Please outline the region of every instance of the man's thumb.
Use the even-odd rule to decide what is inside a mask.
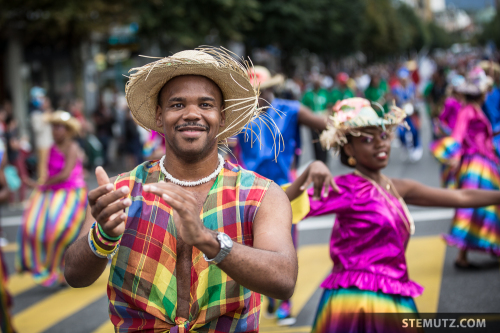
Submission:
[[[109,177],[108,176],[104,169],[100,166],[98,166],[95,172],[97,180],[99,186],[105,185],[109,183],[110,183]]]

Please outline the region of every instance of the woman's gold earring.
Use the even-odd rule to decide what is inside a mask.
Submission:
[[[355,166],[357,162],[355,158],[351,156],[350,156],[347,161],[350,166]]]

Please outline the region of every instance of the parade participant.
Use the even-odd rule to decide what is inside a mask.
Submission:
[[[15,332],[12,319],[10,312],[10,309],[12,305],[12,298],[7,289],[7,284],[8,276],[7,265],[0,246],[0,331],[4,333],[11,333]],[[2,140],[0,140],[0,202],[4,202],[8,200],[10,195],[4,172],[4,168],[7,160],[4,157],[5,147]]]
[[[431,148],[434,155],[439,161],[449,166],[452,170],[446,185],[450,188],[471,189],[487,189],[498,190],[500,185],[500,160],[496,154],[492,140],[493,134],[491,125],[481,109],[484,99],[484,93],[488,89],[486,79],[479,79],[479,81],[465,83],[457,90],[464,96],[465,102],[458,115],[450,136],[441,139],[433,143]],[[478,250],[500,256],[500,209],[497,205],[479,208],[461,208],[456,210],[451,229],[449,234],[444,237],[447,243],[460,249],[455,265],[459,268],[478,268],[467,261],[467,250]]]
[[[423,154],[423,150],[420,138],[419,127],[419,116],[415,109],[416,89],[415,85],[411,79],[410,72],[408,69],[403,67],[399,69],[397,75],[399,79],[399,83],[394,87],[392,89],[392,93],[395,98],[396,105],[401,108],[406,112],[407,116],[405,120],[408,125],[408,128],[399,128],[399,137],[403,145],[407,151],[409,162],[415,162],[420,160]]]
[[[99,187],[90,192],[85,224],[79,238],[66,252],[66,279],[74,287],[88,287],[102,274],[108,262],[107,257],[113,257],[108,284],[109,313],[116,332],[193,332],[254,332],[259,330],[261,294],[286,300],[293,292],[297,276],[297,259],[290,236],[291,220],[290,204],[284,192],[273,182],[259,175],[224,161],[218,153],[218,144],[240,132],[249,122],[259,117],[262,111],[258,106],[258,89],[249,82],[248,63],[239,62],[223,50],[214,47],[180,52],[135,69],[126,87],[126,97],[134,118],[139,125],[162,134],[165,138],[165,155],[158,161],[147,161],[130,171],[109,180],[103,168],[96,169]]]
[[[456,89],[465,82],[465,78],[460,75],[455,75],[451,80],[449,96],[445,99],[443,109],[439,115],[438,118],[433,121],[433,131],[436,139],[440,139],[447,136],[451,135],[452,130],[455,126],[457,117],[459,112],[462,107],[462,97]],[[454,181],[453,169],[446,163],[441,163],[441,183],[443,187],[448,187],[448,184],[452,184]]]
[[[431,119],[432,124],[436,123],[437,120],[443,109],[445,103],[446,95],[448,88],[448,82],[447,84],[444,68],[438,68],[433,74],[431,79],[425,88],[423,94],[426,104],[426,108]],[[433,139],[438,138],[438,134],[434,131],[433,132]],[[433,125],[433,130],[436,129]]]
[[[402,328],[401,319],[410,316],[418,316],[413,298],[421,294],[424,288],[409,279],[405,255],[405,251],[410,236],[414,231],[414,224],[405,203],[422,206],[465,207],[478,207],[500,202],[500,191],[464,190],[451,190],[429,187],[414,181],[405,179],[391,179],[380,173],[389,163],[393,127],[402,123],[405,116],[403,111],[395,107],[381,119],[366,99],[354,98],[337,103],[334,109],[333,126],[322,134],[321,139],[325,147],[339,150],[341,162],[347,166],[355,168],[355,172],[333,178],[340,191],[330,191],[322,194],[310,188],[310,210],[308,217],[336,213],[330,244],[330,253],[334,264],[332,272],[321,285],[324,290],[315,319],[312,332],[411,332],[411,328]],[[321,173],[315,165],[315,171],[300,176],[287,190],[288,199],[293,200],[307,188],[307,184]],[[325,187],[330,186],[332,182],[328,177],[323,176]],[[323,165],[323,175],[329,170]]]
[[[486,95],[485,101],[482,107],[483,110],[490,122],[494,133],[493,142],[498,155],[500,155],[500,87],[499,83],[500,79],[500,65],[494,63],[494,66],[492,63],[488,71],[491,73],[494,78],[493,84],[492,88]]]
[[[376,103],[384,107],[384,112],[387,112],[389,109],[389,104],[387,98],[388,92],[389,94],[389,89],[386,81],[381,79],[380,74],[374,73],[376,74],[371,75],[371,79],[369,85],[364,92],[364,97],[373,103]],[[380,116],[384,116],[381,113]]]
[[[266,111],[265,116],[252,124],[252,128],[265,128],[267,122],[275,124],[277,128],[276,132],[265,131],[258,139],[249,132],[238,134],[239,153],[238,161],[246,168],[274,181],[278,185],[283,186],[293,181],[292,168],[296,151],[300,138],[299,125],[304,125],[315,131],[323,131],[326,127],[326,116],[316,115],[308,108],[296,101],[274,98],[274,87],[283,82],[283,76],[279,75],[272,76],[267,68],[257,65],[250,74],[253,81],[259,85],[262,93],[259,102],[260,107],[271,106]],[[291,304],[289,300],[280,303],[276,310],[275,301],[271,300],[266,314],[272,316],[275,311],[280,325],[292,325],[295,319],[291,317]],[[293,219],[292,233],[295,247],[297,245],[296,224],[304,217],[295,213]],[[276,142],[275,136],[281,132],[281,140]]]
[[[52,134],[54,142],[49,152],[48,163],[48,177],[31,195],[30,202],[23,214],[22,221],[18,236],[18,242],[19,246],[16,258],[16,268],[18,272],[31,271],[36,282],[44,286],[49,286],[59,283],[64,285],[65,281],[63,273],[64,267],[63,255],[66,249],[77,237],[85,217],[86,199],[87,192],[83,174],[83,153],[75,139],[79,132],[79,122],[66,111],[56,111],[49,116],[48,120],[52,125]]]
[[[351,98],[355,96],[354,92],[348,85],[349,79],[350,79],[348,74],[344,72],[341,72],[337,74],[336,79],[336,83],[337,83],[336,87],[332,89],[330,98],[330,102],[333,104],[344,99]]]
[[[309,108],[312,112],[320,114],[327,112],[327,108],[330,103],[329,98],[330,97],[328,91],[321,86],[322,80],[321,76],[317,75],[313,77],[313,89],[307,91],[302,98],[302,104]],[[319,141],[319,133],[315,129],[311,129],[311,135],[313,142],[314,149],[315,159],[326,163],[327,156],[327,152],[323,150]]]

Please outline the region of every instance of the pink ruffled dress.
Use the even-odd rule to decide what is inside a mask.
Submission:
[[[334,178],[341,193],[330,191],[329,196],[318,201],[312,201],[312,189],[308,192],[310,196],[310,210],[308,217],[336,213],[336,218],[330,241],[330,254],[334,264],[332,271],[321,285],[324,290],[313,327],[313,332],[399,332],[401,327],[400,313],[418,313],[413,298],[423,293],[423,287],[409,279],[405,254],[405,250],[409,240],[411,228],[401,202],[390,193],[382,189],[377,189],[369,180],[354,174],[348,174]],[[369,313],[391,313],[395,315],[388,316],[377,316]]]

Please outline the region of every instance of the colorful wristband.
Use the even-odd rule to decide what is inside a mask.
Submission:
[[[120,239],[116,241],[110,241],[106,239],[101,235],[100,228],[95,228],[94,226],[95,232],[96,230],[97,239],[103,244],[111,247],[115,247],[119,242]]]
[[[89,232],[93,245],[98,253],[101,255],[107,256],[114,252],[117,249],[118,245],[115,245],[113,249],[109,250],[106,250],[99,246],[99,244],[95,241],[93,233],[93,229],[95,228],[95,223],[92,228],[91,228]]]
[[[101,225],[96,222],[93,222],[97,224],[98,228],[99,231],[101,236],[111,241],[119,241],[121,239],[122,235],[116,237],[112,237],[106,234],[102,228]]]
[[[107,258],[107,256],[103,254],[99,253],[95,247],[94,243],[92,239],[91,232],[92,234],[92,228],[89,232],[88,237],[88,243],[91,250],[94,254],[96,256],[99,258],[103,259]]]

